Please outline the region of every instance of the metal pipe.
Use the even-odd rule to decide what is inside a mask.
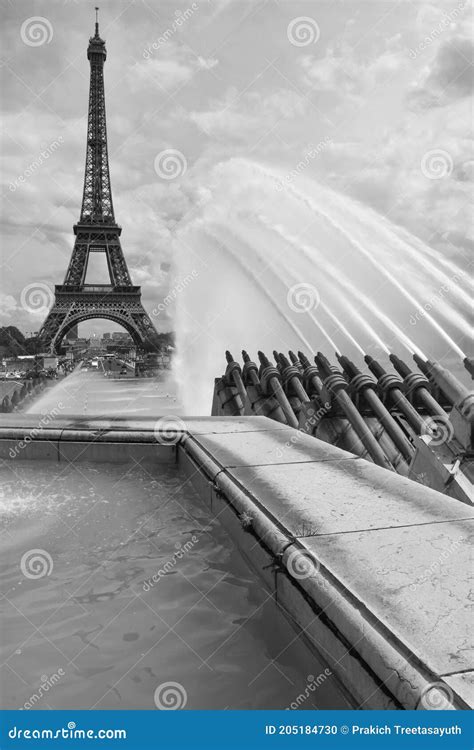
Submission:
[[[260,381],[258,375],[258,369],[257,364],[251,361],[250,357],[246,351],[242,349],[242,357],[244,362],[244,366],[242,372],[245,382],[251,385],[258,386],[260,385]]]
[[[258,357],[261,364],[261,374],[260,381],[263,392],[269,395],[273,395],[277,400],[285,416],[289,425],[298,428],[298,421],[294,412],[283,389],[281,382],[281,376],[277,368],[273,366],[263,352],[258,351]]]
[[[462,412],[461,404],[468,404],[472,399],[472,394],[453,374],[442,367],[439,363],[428,360],[424,362],[415,354],[413,357],[415,361],[422,370],[429,380],[434,382],[452,405],[457,405],[459,410]]]
[[[387,373],[381,365],[374,359],[370,355],[366,355],[364,358],[369,368],[377,379],[377,385],[381,391],[391,403],[396,408],[400,411],[416,434],[421,434],[424,423],[424,419],[421,417],[402,391],[403,383],[397,376],[391,373]]]
[[[291,389],[296,397],[297,396],[302,403],[310,401],[310,399],[305,389],[302,384],[301,374],[295,365],[292,365],[283,353],[280,353],[279,358],[281,369],[281,373],[284,385],[287,391]]]
[[[367,426],[363,418],[360,414],[347,393],[347,383],[340,372],[334,372],[329,362],[322,353],[318,352],[314,359],[323,378],[323,384],[333,395],[340,407],[343,411],[375,463],[389,470],[393,470],[392,466],[383,452],[374,436]]]
[[[254,414],[261,414],[281,423],[287,424],[286,417],[277,400],[269,398],[263,394],[256,363],[252,361],[246,351],[242,349],[242,355],[244,363],[242,374],[245,385],[249,387],[251,391],[247,391],[247,395],[250,402],[252,410]]]
[[[303,352],[299,351],[298,355],[303,368],[304,374],[303,383],[306,391],[311,394],[315,392],[317,396],[321,396],[323,385],[321,378],[320,378],[318,369],[312,364]]]
[[[235,361],[231,353],[227,350],[225,354],[228,365],[225,373],[225,377],[232,381],[234,384],[242,401],[242,408],[247,398],[247,393],[241,375],[241,368],[238,362]]]
[[[290,349],[288,353],[292,364],[296,366],[301,374],[304,372],[303,367],[300,361],[293,351],[291,350]]]
[[[407,461],[411,461],[414,452],[414,448],[392,416],[380,399],[376,392],[376,384],[371,377],[360,372],[353,362],[346,357],[341,355],[336,355],[340,363],[350,380],[350,386],[363,397],[382,425],[398,450]],[[393,464],[397,460],[397,456],[389,456]]]
[[[281,374],[282,368],[280,361],[280,357],[279,353],[275,350],[273,350],[273,355],[275,362],[276,366],[278,369]]]
[[[319,376],[319,372],[316,366],[312,364],[303,352],[299,351],[298,355],[303,368],[303,382],[306,392],[310,393],[310,397],[315,400],[323,414],[327,417],[330,414],[332,406],[331,401],[332,396],[324,387],[322,382]],[[344,423],[344,427],[334,426],[334,419],[328,419],[325,424],[332,426],[337,439],[328,441],[338,445],[339,440],[343,440],[345,449],[359,454],[365,457],[367,452],[363,445],[359,448],[361,441],[348,419],[337,420]]]
[[[389,358],[397,372],[400,374],[403,379],[406,392],[409,398],[413,399],[416,398],[422,403],[431,414],[442,417],[443,419],[448,420],[449,416],[445,411],[433,397],[429,390],[429,383],[427,379],[420,374],[412,372],[408,366],[400,359],[392,353]]]

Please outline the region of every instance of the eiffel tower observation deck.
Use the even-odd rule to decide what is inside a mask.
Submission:
[[[87,55],[90,65],[90,84],[85,172],[81,213],[78,223],[74,225],[75,243],[63,285],[55,285],[55,301],[39,333],[44,347],[57,352],[65,335],[80,322],[96,318],[108,319],[124,327],[132,337],[136,345],[145,348],[153,348],[156,330],[141,301],[141,287],[133,285],[120,242],[121,228],[115,221],[109,170],[104,85],[104,65],[107,55],[105,42],[99,35],[98,8],[96,8],[95,35],[90,38]],[[110,284],[86,284],[86,276],[91,253],[101,253],[105,255]]]

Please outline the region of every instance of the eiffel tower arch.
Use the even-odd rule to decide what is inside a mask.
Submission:
[[[99,36],[99,23],[96,15],[95,35],[90,38],[87,53],[90,64],[90,84],[85,172],[82,205],[79,222],[74,227],[75,243],[63,285],[55,285],[55,300],[39,333],[43,346],[57,352],[65,335],[80,322],[97,318],[109,319],[122,326],[129,332],[137,346],[152,347],[157,332],[141,301],[141,287],[133,285],[120,243],[121,228],[115,221],[109,171],[103,70],[106,57],[105,41]],[[102,253],[106,259],[110,284],[86,284],[86,278],[88,265],[91,253]]]

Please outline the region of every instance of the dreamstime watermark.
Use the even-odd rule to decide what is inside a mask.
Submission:
[[[50,142],[28,166],[24,171],[24,172],[17,177],[8,185],[11,192],[14,192],[28,180],[44,163],[64,142],[63,136],[60,136],[56,139]]]
[[[449,686],[443,682],[436,682],[425,687],[420,696],[419,707],[426,710],[446,710],[452,708],[453,702],[453,693]]]
[[[31,549],[23,554],[20,564],[21,571],[25,577],[32,580],[36,580],[51,575],[53,568],[53,561],[51,555],[46,551],[42,549]]]
[[[314,558],[310,557],[299,549],[294,549],[289,555],[286,562],[286,567],[292,578],[299,580],[304,580],[318,573],[321,564]]]
[[[44,696],[56,685],[65,674],[64,669],[60,668],[50,676],[44,675],[41,676],[41,683],[37,689],[28,699],[19,710],[30,710],[35,708],[37,703],[39,703]]]
[[[311,283],[302,282],[292,286],[288,291],[287,296],[287,304],[292,311],[299,313],[304,313],[309,312],[317,308],[320,303],[320,298],[318,290]]]
[[[172,180],[182,176],[187,172],[187,162],[186,158],[182,152],[176,149],[169,148],[158,153],[154,161],[154,168],[156,173],[161,179],[168,180]]]
[[[188,697],[185,688],[181,683],[171,681],[160,684],[155,690],[154,695],[154,703],[159,710],[178,710],[182,709],[186,706]]]
[[[285,710],[296,710],[307,701],[310,696],[330,677],[334,674],[332,672],[328,667],[316,677],[311,674],[307,676],[307,684],[303,692],[298,695],[294,701],[292,701],[290,705],[285,708]]]
[[[153,588],[155,584],[159,583],[162,578],[174,570],[178,562],[184,558],[186,554],[190,552],[200,539],[195,535],[193,535],[190,540],[181,545],[178,543],[178,548],[167,562],[150,578],[145,580],[142,587],[144,592],[148,592]]]
[[[454,166],[452,158],[448,152],[442,149],[432,149],[423,155],[420,164],[422,173],[427,179],[436,180],[451,176]]]
[[[124,729],[114,729],[110,728],[106,729],[78,729],[74,721],[69,721],[66,727],[57,728],[53,729],[49,728],[28,728],[26,729],[14,726],[7,732],[10,739],[27,740],[35,739],[42,740],[67,739],[94,739],[123,740],[127,739],[127,731]]]
[[[22,289],[20,297],[20,302],[21,306],[26,312],[42,316],[47,314],[54,301],[54,292],[48,284],[41,282],[33,282]]]
[[[444,564],[459,548],[462,544],[463,540],[464,539],[460,538],[451,543],[451,545],[446,549],[445,549],[433,563],[423,571],[421,575],[410,585],[410,590],[415,591],[421,584],[425,583],[434,576],[437,572],[441,570]]]
[[[300,426],[296,432],[285,444],[282,448],[278,447],[276,450],[276,456],[279,458],[283,458],[285,454],[285,449],[297,447],[298,444],[301,440],[303,435],[312,434],[313,428],[318,425],[322,418],[330,412],[331,408],[331,403],[326,400],[319,409],[309,408],[306,414],[305,422]]]
[[[163,312],[176,300],[178,296],[192,281],[198,277],[198,273],[194,268],[191,273],[188,274],[176,283],[168,293],[161,303],[158,304],[152,311],[152,316],[158,317]]]
[[[318,155],[324,151],[326,147],[332,143],[332,139],[328,135],[316,145],[309,144],[306,149],[303,159],[298,162],[295,167],[286,174],[284,178],[278,180],[276,188],[277,191],[282,191],[287,185],[292,183],[296,178],[304,172],[312,161],[318,157]]]
[[[23,22],[20,31],[22,42],[28,46],[35,47],[50,43],[53,37],[53,27],[51,23],[47,18],[39,16],[33,16],[35,17],[30,17]]]
[[[424,436],[428,438],[430,447],[438,447],[448,442],[451,442],[454,436],[454,428],[448,416],[436,415],[424,419],[420,432],[420,437]]]
[[[170,27],[169,27],[159,36],[157,40],[148,45],[148,47],[143,52],[143,57],[146,59],[150,59],[153,53],[169,42],[169,41],[193,15],[199,8],[198,3],[194,2],[185,11],[177,10],[175,13],[175,17]]]
[[[42,416],[38,423],[38,425],[30,430],[27,435],[12,448],[10,448],[9,453],[10,458],[15,459],[25,447],[35,439],[37,435],[43,428],[48,426],[53,419],[59,415],[64,406],[63,402],[58,402],[58,404],[48,413]]]
[[[179,416],[169,415],[159,418],[154,426],[154,435],[156,442],[157,442],[163,445],[176,445],[187,428],[185,423]]]
[[[443,12],[443,18],[430,31],[416,47],[409,49],[409,55],[411,59],[415,59],[421,54],[431,47],[437,40],[447,29],[451,28],[452,24],[466,7],[468,3],[467,0],[463,1],[454,9],[448,12],[447,11]]]
[[[293,46],[301,47],[316,43],[320,37],[320,29],[318,24],[315,19],[306,16],[294,18],[288,25],[287,30],[287,35],[288,39]]]
[[[423,304],[423,309],[418,311],[414,314],[411,315],[409,320],[410,325],[414,326],[439,303],[444,299],[445,295],[450,293],[454,289],[456,288],[456,284],[465,276],[465,272],[460,271],[448,280],[449,281],[441,286],[428,301]]]

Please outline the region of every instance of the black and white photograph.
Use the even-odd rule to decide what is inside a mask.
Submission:
[[[474,516],[473,179],[473,0],[99,0],[1,0],[2,205],[0,239],[0,748],[116,746],[137,749],[309,747],[472,748],[474,661],[472,631],[472,533]]]

